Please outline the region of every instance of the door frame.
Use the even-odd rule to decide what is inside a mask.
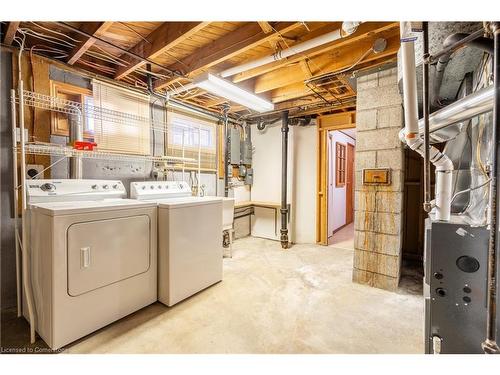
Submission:
[[[332,130],[339,130],[352,128],[356,127],[355,119],[356,111],[348,111],[335,114],[320,116],[317,119],[317,140],[318,144],[317,151],[317,173],[316,206],[316,242],[323,245],[328,245],[328,167],[329,163],[328,146],[328,132]]]
[[[355,172],[354,168],[355,160],[355,145],[351,143],[347,143],[346,150],[346,195],[346,221],[345,225],[351,224],[354,220],[354,191]],[[351,190],[350,203],[350,208],[348,204],[349,200],[347,199],[348,195],[348,189]],[[352,160],[350,160],[349,155],[351,155]],[[351,180],[348,182],[348,178]],[[352,210],[349,212],[349,208]]]

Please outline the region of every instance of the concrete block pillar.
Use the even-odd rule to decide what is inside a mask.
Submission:
[[[398,137],[398,133],[403,126],[403,117],[402,98],[399,92],[397,82],[397,68],[392,68],[358,78],[357,85],[356,142],[355,169],[356,173],[355,190],[355,228],[353,281],[375,287],[393,291],[397,289],[400,276],[402,236],[402,221],[404,178],[404,161],[403,146]],[[390,168],[391,185],[362,185],[362,172],[364,168]]]

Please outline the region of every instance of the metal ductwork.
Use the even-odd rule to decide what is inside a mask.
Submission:
[[[429,121],[430,143],[440,143],[452,139],[461,132],[463,123],[474,117],[491,111],[493,107],[494,91],[493,85],[476,92],[456,101],[441,109],[432,113],[429,117]],[[424,122],[423,118],[418,121],[418,133],[422,135],[424,127]],[[400,138],[404,138],[405,129],[400,130]]]
[[[453,53],[452,51],[440,57],[436,64],[436,72],[434,78],[434,82],[431,93],[433,107],[437,107],[441,106],[439,94],[443,79],[444,73]],[[477,48],[491,54],[493,53],[493,42],[490,38],[480,37],[465,44],[462,48],[466,46]],[[455,33],[448,36],[443,43],[443,48],[447,48],[459,42],[470,35],[466,33]]]

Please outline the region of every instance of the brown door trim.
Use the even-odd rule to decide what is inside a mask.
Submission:
[[[316,203],[317,209],[316,211],[317,217],[316,240],[318,244],[328,245],[328,163],[329,159],[327,142],[328,140],[328,131],[355,128],[355,111],[349,111],[336,114],[321,116],[317,117],[317,139],[318,143],[317,156],[317,194]]]
[[[345,225],[350,224],[354,219],[354,208],[353,210],[354,202],[354,165],[355,149],[355,145],[347,142],[346,165],[346,221]]]

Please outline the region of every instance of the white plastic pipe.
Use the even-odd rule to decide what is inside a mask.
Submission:
[[[342,26],[342,31],[341,28],[317,37],[275,53],[231,68],[225,70],[220,73],[220,77],[227,77],[258,67],[301,53],[314,48],[334,41],[354,33],[361,22],[344,22]]]
[[[268,64],[306,51],[334,41],[352,34],[356,31],[361,22],[351,22],[343,22],[341,29],[338,29],[301,43],[267,56],[227,69],[219,73],[219,76],[224,78],[232,76],[242,72]],[[191,83],[180,88],[169,91],[167,95],[174,96],[197,87],[195,84]]]
[[[403,40],[405,26],[405,22],[401,22],[401,47],[403,90],[405,129],[403,142],[406,142],[411,149],[423,156],[424,152],[424,144],[419,133],[417,91],[415,58],[414,41]],[[453,165],[452,161],[443,153],[433,146],[430,146],[430,161],[436,166],[435,211],[435,220],[450,221],[451,209],[452,177]]]

